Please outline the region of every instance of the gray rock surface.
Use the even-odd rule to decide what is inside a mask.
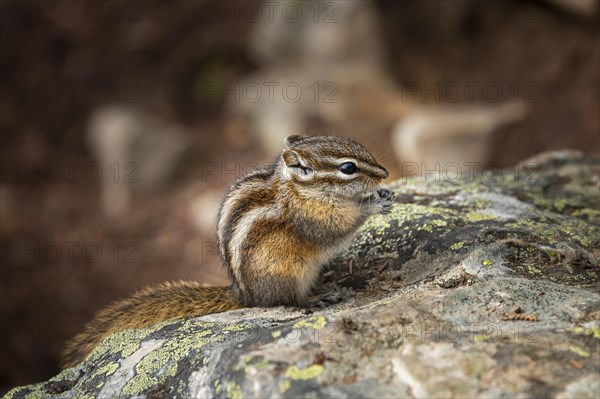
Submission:
[[[363,226],[349,250],[337,259],[323,275],[319,291],[339,290],[345,297],[340,304],[317,310],[286,308],[255,308],[165,323],[150,328],[116,333],[101,344],[86,361],[45,382],[16,388],[7,394],[6,398],[129,397],[145,398],[264,397],[494,397],[600,398],[600,297],[598,293],[600,270],[600,158],[573,152],[566,151],[543,154],[499,175],[454,181],[400,181],[392,185],[398,196],[391,215],[373,217]]]

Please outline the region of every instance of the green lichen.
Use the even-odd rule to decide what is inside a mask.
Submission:
[[[14,388],[5,395],[2,399],[13,399],[16,397],[24,397],[28,399],[44,399],[50,397],[46,389],[50,384],[73,384],[80,379],[80,371],[77,367],[73,367],[63,370],[63,371],[46,382],[33,384],[26,386]],[[91,397],[91,394],[86,396]]]
[[[27,394],[26,398],[29,399],[44,399],[48,396],[42,392],[38,391],[34,391],[32,392]],[[12,399],[12,394],[11,397]]]
[[[125,358],[136,352],[140,348],[140,344],[151,334],[162,328],[172,321],[166,321],[146,328],[138,329],[133,329],[121,331],[111,335],[99,343],[96,347],[90,354],[87,360],[90,362],[95,362],[105,354],[110,352],[111,353],[120,352],[121,357]]]
[[[493,265],[493,261],[489,260],[491,259],[485,258],[482,261],[482,265],[487,266],[491,266]]]
[[[474,335],[473,339],[475,343],[485,342],[489,339],[488,338],[486,335]]]
[[[228,399],[242,399],[243,397],[243,391],[242,391],[240,386],[235,382],[231,381],[226,384],[225,395]]]
[[[517,231],[522,231],[532,235],[538,238],[543,241],[550,243],[557,243],[561,238],[559,233],[553,229],[549,227],[547,222],[543,223],[537,220],[521,218],[514,222],[510,222],[505,224],[505,228],[513,229]]]
[[[465,215],[465,216],[468,221],[473,222],[485,221],[492,220],[496,219],[496,217],[491,215],[475,212],[471,212]]]
[[[477,209],[484,209],[490,206],[491,204],[491,202],[486,200],[480,199],[476,199],[473,203]]]
[[[415,203],[398,203],[393,206],[390,214],[371,217],[362,225],[349,250],[344,256],[348,258],[357,256],[359,251],[371,259],[380,259],[385,256],[398,257],[397,249],[403,240],[410,240],[418,230],[440,237],[448,235],[451,231],[449,227],[452,223],[460,219],[460,212],[442,207],[422,205]],[[401,230],[407,231],[402,235],[396,233]],[[390,238],[390,229],[394,232]],[[393,220],[394,228],[390,225]]]
[[[526,265],[527,269],[528,275],[532,277],[535,276],[540,276],[543,274],[542,272],[537,266],[533,265]]]
[[[285,379],[279,383],[279,391],[282,393],[289,391],[292,386],[292,381],[307,381],[316,378],[323,373],[324,367],[319,364],[314,364],[305,368],[301,368],[295,365],[289,366],[284,374],[290,379]]]
[[[466,243],[463,241],[462,241],[452,244],[450,248],[455,251],[460,249],[464,247]]]
[[[314,364],[306,368],[300,368],[295,365],[289,366],[286,372],[286,375],[293,380],[306,380],[313,379],[320,375],[323,372],[324,368],[322,365]]]
[[[590,353],[582,348],[577,346],[570,346],[570,351],[582,357],[589,357],[590,355]]]
[[[586,220],[593,223],[597,225],[600,224],[600,210],[593,209],[587,208],[583,208],[585,209],[580,209],[573,212],[571,215],[572,216]]]
[[[158,371],[165,367],[176,367],[176,363],[193,351],[200,349],[206,344],[224,340],[222,336],[214,334],[212,330],[206,330],[194,331],[198,326],[188,319],[180,328],[180,332],[186,331],[186,333],[181,335],[178,339],[168,340],[160,347],[147,354],[135,367],[136,373],[125,385],[122,390],[122,393],[127,396],[135,396],[140,394],[144,391],[162,381],[168,377],[167,372],[159,375]],[[171,368],[171,373],[175,371]]]
[[[136,396],[140,393],[149,388],[156,385],[158,383],[158,379],[152,375],[148,374],[142,370],[126,383],[121,392],[124,395],[128,397]]]
[[[241,359],[241,364],[237,365],[233,368],[235,372],[243,369],[244,373],[248,373],[251,367],[252,368],[259,370],[267,368],[269,364],[268,360],[262,356],[246,356]]]
[[[549,249],[548,249],[545,251],[549,258],[555,258],[557,256],[556,251]]]
[[[256,357],[248,364],[258,370],[265,369],[268,367],[269,363],[267,359],[261,356],[260,357]]]
[[[431,225],[425,224],[423,225],[418,227],[417,230],[420,231],[424,231],[433,232],[433,227]]]
[[[93,375],[92,373],[92,378],[99,377],[103,379],[113,374],[119,369],[119,365],[118,362],[111,362],[101,367],[94,371]]]
[[[505,264],[519,275],[529,278],[549,280],[561,284],[582,287],[595,287],[600,275],[599,270],[594,270],[591,265],[581,259],[589,259],[588,254],[583,252],[571,237],[566,236],[559,242],[553,244],[547,240],[538,241],[532,231],[528,230],[524,235],[529,242],[517,239],[508,243],[510,251],[504,258]],[[549,229],[555,228],[550,225]]]
[[[27,399],[41,399],[45,398],[44,392],[39,391],[43,384],[39,383],[24,387],[14,388],[5,395],[3,399],[14,399],[17,393],[21,394],[25,393]]]
[[[573,240],[583,247],[588,248],[596,248],[600,246],[600,227],[586,222],[580,219],[563,217],[551,217],[546,220],[541,219],[537,220],[533,219],[522,219],[506,224],[506,227],[521,230],[526,232],[549,244],[559,244],[567,237]]]
[[[294,329],[308,328],[309,329],[321,330],[325,327],[326,323],[326,318],[323,316],[315,316],[296,322],[293,326]]]
[[[231,324],[224,327],[223,328],[224,331],[242,331],[247,329],[251,327],[251,325],[247,323],[241,323],[237,324]]]
[[[279,385],[280,392],[283,393],[287,392],[291,387],[291,383],[289,380],[285,379]]]
[[[432,232],[435,230],[439,230],[440,227],[446,227],[448,224],[448,222],[444,220],[436,219],[432,219],[434,220],[429,220],[417,227],[418,232],[419,231],[425,231]]]
[[[600,328],[596,327],[585,328],[580,326],[577,327],[572,330],[576,334],[591,336],[595,338],[600,340]]]
[[[430,219],[429,223],[437,227],[447,226],[447,219],[459,217],[459,213],[450,209],[443,208],[410,203],[404,203],[400,204],[394,204],[390,214],[381,216],[370,218],[361,227],[359,231],[364,232],[376,232],[382,233],[389,224],[389,220],[396,220],[401,224],[417,222],[426,218]]]
[[[175,362],[168,364],[167,367],[164,372],[164,375],[168,377],[174,377],[177,373],[178,367],[177,363],[173,363]]]
[[[569,222],[565,222],[557,226],[558,230],[565,235],[571,237],[582,246],[588,248],[595,248],[600,246],[600,228],[597,227],[574,218],[570,218]]]

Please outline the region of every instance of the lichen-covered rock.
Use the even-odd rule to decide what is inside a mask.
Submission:
[[[129,397],[151,398],[258,397],[517,397],[596,398],[600,396],[600,297],[598,293],[600,272],[600,158],[567,151],[544,154],[503,173],[473,179],[395,182],[398,201],[390,215],[372,217],[361,229],[349,250],[337,259],[322,277],[321,291],[341,290],[345,298],[340,304],[320,310],[285,308],[251,308],[193,319],[168,322],[145,329],[127,331],[110,336],[81,364],[65,371],[47,382],[16,388],[6,398]]]

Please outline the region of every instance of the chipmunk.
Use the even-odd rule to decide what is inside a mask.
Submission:
[[[227,192],[219,210],[217,228],[218,249],[231,281],[231,287],[207,287],[195,282],[170,282],[144,289],[103,309],[68,345],[63,356],[63,367],[70,367],[82,361],[102,339],[118,331],[149,326],[166,320],[217,313],[244,307],[285,305],[304,306],[308,304],[311,290],[315,284],[324,265],[347,246],[354,234],[369,215],[390,212],[394,197],[393,192],[379,187],[381,180],[387,177],[388,173],[363,146],[349,138],[333,136],[303,136],[293,135],[284,139],[285,148],[272,165],[249,174],[237,181]]]

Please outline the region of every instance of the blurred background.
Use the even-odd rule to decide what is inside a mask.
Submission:
[[[277,156],[286,134],[343,134],[360,140],[391,172],[390,180],[401,177],[462,172],[463,176],[506,167],[542,151],[570,148],[600,154],[600,56],[598,0],[399,1],[165,1],[0,1],[1,32],[0,169],[0,395],[12,386],[44,380],[57,373],[60,349],[101,307],[148,284],[177,279],[192,279],[211,284],[226,284],[214,242],[215,213],[225,188],[240,176]]]

